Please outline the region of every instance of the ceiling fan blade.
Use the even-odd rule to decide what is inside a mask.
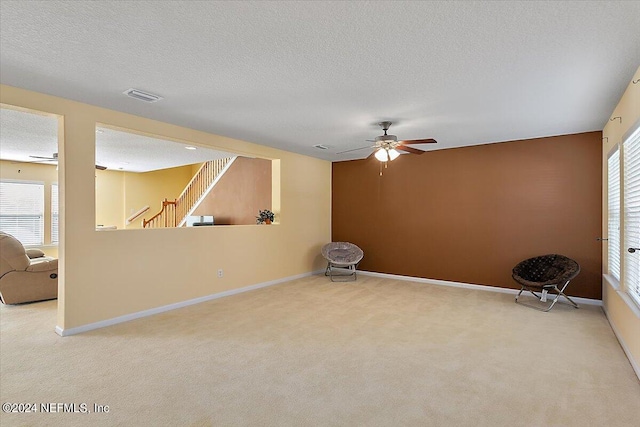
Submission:
[[[408,140],[398,141],[398,142],[404,145],[421,144],[433,143],[437,143],[438,142],[434,139],[430,138],[426,139]]]
[[[417,149],[410,147],[408,147],[400,145],[395,148],[398,150],[399,150],[414,154],[422,154],[425,152],[422,150]]]
[[[46,160],[53,161],[53,160],[57,160],[57,158],[53,157],[34,156],[33,156],[29,156],[30,158]]]
[[[355,151],[372,148],[374,147],[370,146],[364,146],[366,147],[362,147],[348,150],[339,152],[335,154],[341,154]]]
[[[28,161],[28,163],[32,163],[36,164],[41,163],[52,163],[50,162],[56,163],[57,161],[57,159],[42,159],[44,160],[40,160]]]
[[[28,156],[30,157],[38,159],[43,159],[41,160],[37,160],[29,162],[30,163],[41,163],[56,162],[59,160],[56,158],[48,158],[36,156]],[[96,164],[95,167],[98,170],[104,170],[109,169],[105,166],[104,166]]]

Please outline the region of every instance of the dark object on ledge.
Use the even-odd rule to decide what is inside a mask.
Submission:
[[[570,281],[578,275],[580,271],[580,267],[577,262],[565,256],[556,254],[549,254],[524,260],[514,267],[512,271],[512,278],[521,285],[521,289],[515,299],[515,302],[545,312],[549,311],[558,301],[561,296],[565,298],[574,308],[578,308],[578,304],[569,298],[564,292]],[[547,302],[547,292],[552,291],[557,294],[550,304],[545,307],[524,303],[519,301],[519,297],[525,290],[531,293],[541,302]],[[539,296],[536,292],[540,292]]]
[[[187,219],[187,223],[185,224],[189,227],[190,226],[213,226],[214,224],[214,216],[208,215],[204,215],[206,216],[189,216]]]

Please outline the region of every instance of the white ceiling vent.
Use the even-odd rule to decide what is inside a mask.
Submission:
[[[137,89],[132,88],[122,92],[128,96],[142,101],[149,102],[156,102],[163,99],[163,97],[145,92]]]

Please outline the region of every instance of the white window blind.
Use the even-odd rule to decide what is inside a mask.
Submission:
[[[59,217],[59,213],[58,192],[58,184],[52,184],[51,189],[51,243],[56,244],[59,242],[59,223],[58,219]]]
[[[17,238],[23,245],[42,245],[44,232],[44,184],[40,183],[14,182],[2,181],[0,184],[0,230],[10,234]]]
[[[620,281],[620,152],[618,148],[611,155],[608,160],[608,254],[608,273]]]
[[[623,143],[624,173],[623,191],[624,203],[624,244],[625,264],[624,279],[626,291],[640,305],[640,250],[636,250],[635,253],[629,253],[628,248],[640,248],[640,127]]]

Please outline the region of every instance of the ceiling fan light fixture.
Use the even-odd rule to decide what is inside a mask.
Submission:
[[[392,161],[397,158],[400,154],[396,149],[387,147],[380,147],[375,153],[375,158],[381,162],[383,162]]]
[[[376,159],[380,161],[381,162],[385,162],[389,160],[389,155],[386,149],[385,148],[381,148],[377,150],[375,154]]]

